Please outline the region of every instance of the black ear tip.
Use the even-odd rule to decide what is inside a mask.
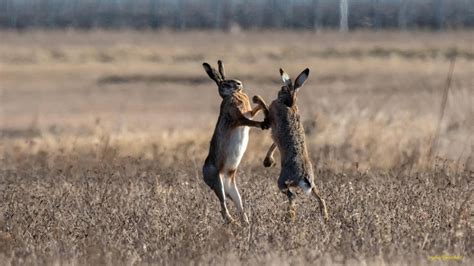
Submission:
[[[281,75],[283,75],[283,73],[286,72],[282,69],[284,68],[280,68],[279,70]]]
[[[306,73],[307,76],[309,74],[310,70],[311,69],[307,68],[303,71]]]
[[[205,70],[208,71],[212,68],[211,67],[208,63],[204,62],[202,65]]]
[[[220,65],[222,64],[222,60],[219,59],[218,62],[219,66]]]

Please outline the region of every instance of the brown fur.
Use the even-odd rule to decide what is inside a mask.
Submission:
[[[260,96],[254,96],[253,101],[264,108],[265,120],[270,126],[272,130],[272,138],[274,142],[267,153],[264,163],[265,168],[274,165],[273,153],[276,148],[279,150],[281,159],[281,170],[278,182],[279,189],[288,196],[290,205],[289,210],[290,216],[294,216],[294,195],[289,188],[294,187],[310,190],[318,200],[323,217],[327,220],[327,209],[324,201],[321,197],[314,183],[314,174],[312,164],[308,154],[305,142],[305,134],[296,103],[296,95],[298,90],[303,84],[309,73],[309,69],[307,69],[300,74],[293,85],[287,74],[281,69],[280,71],[285,84],[278,93],[277,99],[272,102],[269,109]]]
[[[261,110],[261,106],[257,106],[252,110],[248,96],[243,91],[243,87],[241,82],[237,80],[226,80],[224,76],[224,67],[221,61],[219,61],[219,73],[205,62],[203,65],[210,78],[216,82],[222,99],[219,116],[210,145],[208,157],[206,159],[203,168],[203,172],[204,180],[214,191],[218,197],[221,204],[221,213],[224,219],[228,222],[234,222],[229,213],[225,202],[226,196],[229,196],[236,205],[243,221],[248,224],[248,219],[243,211],[242,202],[237,188],[235,174],[242,155],[245,151],[248,139],[248,129],[245,127],[254,127],[265,128],[265,123],[250,120]]]

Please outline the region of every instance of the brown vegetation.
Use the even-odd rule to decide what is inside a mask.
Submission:
[[[436,256],[449,255],[462,257],[462,263],[471,264],[474,244],[472,214],[474,169],[473,124],[474,83],[472,33],[352,33],[348,35],[283,32],[270,33],[252,32],[233,35],[218,33],[125,32],[1,32],[0,60],[0,258],[3,263],[133,264],[138,263],[180,264],[184,263],[239,264],[382,264],[426,264]],[[239,185],[251,226],[241,228],[222,224],[218,201],[202,180],[201,169],[218,112],[219,98],[214,84],[206,81],[201,61],[215,61],[218,57],[225,60],[228,76],[243,80],[248,95],[260,94],[268,101],[274,99],[279,88],[279,66],[294,76],[305,67],[311,68],[310,77],[301,92],[298,105],[304,122],[310,155],[315,167],[316,181],[328,205],[330,220],[324,224],[315,199],[298,195],[297,220],[293,223],[285,222],[286,200],[275,184],[280,168],[263,169],[262,162],[270,142],[269,131],[252,130],[249,147],[238,172]],[[437,130],[449,61],[453,51],[458,55],[440,126]],[[430,147],[437,132],[436,147]]]

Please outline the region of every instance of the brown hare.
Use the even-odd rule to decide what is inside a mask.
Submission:
[[[287,73],[282,69],[279,70],[284,84],[278,94],[277,99],[272,102],[269,109],[260,96],[253,96],[253,102],[259,105],[263,108],[265,115],[265,122],[270,125],[272,133],[272,138],[274,142],[271,146],[264,161],[264,166],[267,167],[274,165],[273,153],[278,146],[281,159],[281,170],[278,182],[279,189],[288,196],[289,202],[289,214],[291,219],[295,218],[294,193],[289,189],[293,187],[299,187],[307,194],[311,193],[317,198],[321,212],[326,221],[328,217],[326,205],[314,183],[314,175],[312,165],[308,155],[305,143],[305,134],[296,103],[296,96],[298,91],[303,85],[309,74],[309,69],[307,68],[295,79],[294,85]]]
[[[249,136],[249,127],[265,128],[265,123],[250,120],[261,110],[261,106],[259,105],[252,109],[248,96],[243,91],[243,86],[241,81],[233,79],[226,79],[223,63],[219,59],[218,64],[218,72],[207,63],[203,63],[204,69],[211,79],[215,81],[218,88],[219,94],[222,98],[219,117],[210,144],[209,154],[205,161],[203,168],[204,181],[216,194],[219,199],[221,206],[221,213],[225,221],[231,223],[235,222],[229,213],[225,200],[228,195],[236,206],[241,219],[244,223],[248,224],[248,219],[243,210],[242,200],[237,187],[236,180],[236,172],[242,157],[247,147]]]

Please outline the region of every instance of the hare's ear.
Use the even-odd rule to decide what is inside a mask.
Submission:
[[[280,67],[280,72],[282,80],[285,85],[290,86],[292,85],[292,82],[288,74],[281,68]]]
[[[307,68],[303,71],[302,71],[296,79],[295,81],[294,88],[295,91],[301,87],[302,87],[307,78],[308,78],[309,74],[309,68]]]
[[[218,66],[219,72],[221,76],[222,79],[225,79],[225,71],[223,63],[221,60],[218,60]]]
[[[211,79],[218,83],[222,81],[222,79],[219,73],[207,63],[203,63],[203,67],[206,72]]]

